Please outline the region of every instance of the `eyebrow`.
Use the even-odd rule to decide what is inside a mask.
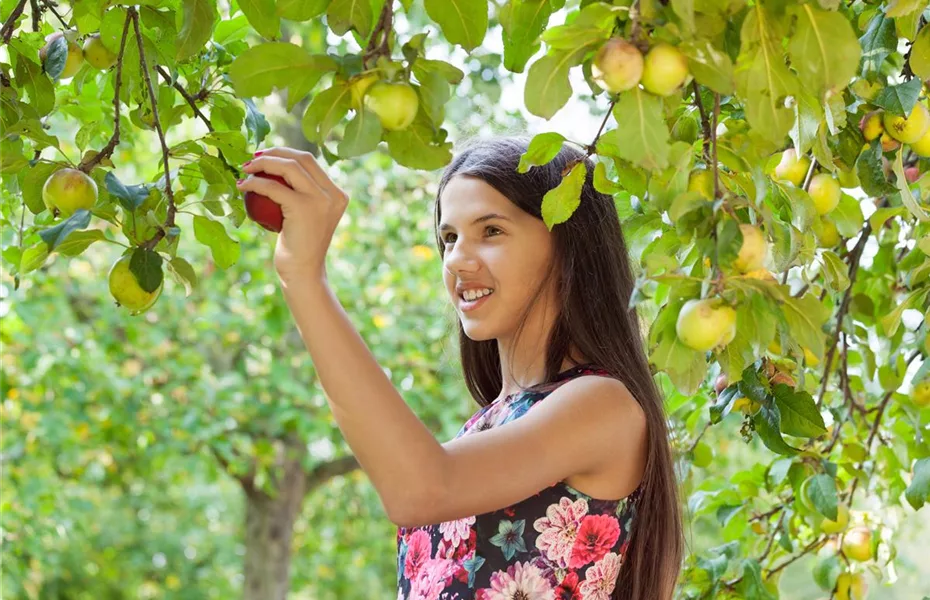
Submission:
[[[470,225],[475,225],[479,223],[494,219],[500,219],[510,221],[512,222],[512,220],[504,215],[494,213],[490,213],[476,218]],[[450,229],[454,229],[454,227],[448,223],[444,223],[439,226],[439,231],[443,232]]]

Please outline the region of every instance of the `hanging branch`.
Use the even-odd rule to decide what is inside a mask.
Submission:
[[[26,2],[26,0],[20,0],[0,29],[0,38],[2,38],[3,43],[9,43],[16,21],[23,13]]]
[[[393,19],[393,0],[385,0],[377,23],[370,37],[367,45],[365,51],[362,56],[362,62],[364,70],[370,68],[369,63],[373,58],[376,60],[378,56],[384,56],[390,58],[390,51],[389,42],[392,31]]]
[[[120,47],[117,59],[117,66],[114,97],[114,131],[109,141],[100,152],[86,162],[79,165],[78,169],[86,173],[90,173],[93,168],[105,158],[110,158],[120,139],[120,97],[122,66],[127,35],[132,12],[135,9],[131,8],[125,19],[121,38]]]
[[[712,136],[711,129],[708,117],[703,105],[700,95],[699,87],[696,80],[692,79],[692,87],[696,105],[700,113],[703,132],[703,154],[705,163],[711,164],[711,153],[710,149]]]

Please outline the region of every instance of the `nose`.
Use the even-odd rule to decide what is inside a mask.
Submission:
[[[444,265],[446,270],[455,277],[459,273],[471,272],[477,269],[478,262],[474,257],[474,253],[468,249],[467,245],[457,240],[455,244],[452,248],[444,253]]]

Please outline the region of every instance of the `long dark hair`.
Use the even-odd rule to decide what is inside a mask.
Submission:
[[[564,144],[554,159],[523,174],[516,171],[522,154],[526,152],[530,138],[524,135],[502,135],[466,140],[442,174],[435,200],[435,232],[441,219],[439,199],[445,186],[454,175],[467,175],[487,182],[522,210],[542,220],[541,210],[544,194],[559,184],[565,167],[583,157],[588,167],[579,206],[567,222],[552,227],[555,256],[545,279],[522,315],[516,336],[520,337],[532,308],[537,304],[547,281],[555,274],[560,308],[545,351],[546,381],[555,380],[572,344],[589,360],[624,382],[644,410],[648,424],[648,456],[630,542],[612,598],[616,600],[648,600],[672,598],[680,571],[684,544],[679,497],[662,398],[648,365],[639,317],[635,308],[627,310],[635,282],[617,211],[611,196],[597,191],[593,185],[594,162],[575,147]],[[494,400],[503,389],[497,340],[472,341],[458,322],[461,360],[468,389],[482,408]],[[436,241],[440,255],[444,257],[445,246],[437,233]]]

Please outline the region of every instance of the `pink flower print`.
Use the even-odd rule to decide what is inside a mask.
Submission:
[[[581,599],[586,600],[609,600],[616,584],[622,561],[618,554],[611,552],[602,557],[604,558],[585,571],[585,580],[580,584]]]
[[[555,588],[555,596],[556,600],[583,600],[579,588],[579,578],[577,573],[573,571],[568,573],[559,585]]]
[[[546,517],[539,518],[534,523],[534,529],[540,533],[536,541],[537,548],[544,553],[547,558],[563,568],[568,567],[571,558],[572,552],[581,523],[588,511],[588,503],[583,497],[573,501],[563,496],[557,505],[553,504],[547,508]]]
[[[553,589],[549,583],[541,574],[538,568],[528,563],[516,562],[513,566],[509,567],[506,572],[498,571],[491,576],[491,588],[479,591],[477,598],[485,600],[556,600]]]
[[[620,532],[619,523],[612,517],[608,515],[589,515],[583,519],[572,550],[569,567],[574,569],[590,563],[598,562],[605,554],[611,550],[619,538]]]
[[[468,540],[472,525],[477,521],[475,516],[465,518],[440,524],[439,529],[443,536],[443,539],[451,542],[453,547],[457,547],[462,540]]]
[[[418,572],[416,578],[412,579],[409,600],[438,600],[440,595],[447,586],[458,566],[453,561],[444,559],[429,559],[422,566]]]
[[[415,578],[420,571],[422,567],[431,557],[431,539],[428,533],[422,530],[417,530],[408,537],[408,545],[405,559],[404,574],[406,578],[411,580]]]

